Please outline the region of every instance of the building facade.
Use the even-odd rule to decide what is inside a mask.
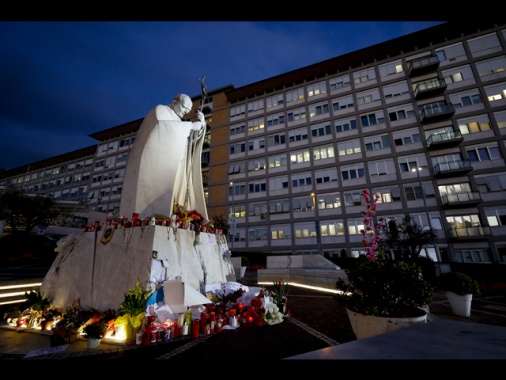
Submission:
[[[208,145],[202,155],[209,216],[225,215],[231,224],[229,246],[233,252],[266,252],[282,254],[313,254],[357,256],[362,250],[363,204],[360,193],[367,188],[380,195],[377,216],[400,221],[408,213],[420,226],[437,229],[438,239],[423,252],[438,262],[506,263],[506,23],[490,21],[472,24],[452,21],[236,89],[230,85],[208,93],[205,113],[208,120]],[[122,173],[142,119],[90,135],[98,140],[97,146],[8,171],[1,175],[0,185],[21,187],[32,193],[52,194],[56,200],[73,199],[115,217],[121,197]],[[201,96],[192,98],[197,106]]]

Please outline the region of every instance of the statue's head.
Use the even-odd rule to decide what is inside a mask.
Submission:
[[[185,115],[191,111],[193,104],[191,99],[188,95],[184,94],[179,94],[174,97],[174,99],[172,103],[172,108],[177,115],[181,118]]]

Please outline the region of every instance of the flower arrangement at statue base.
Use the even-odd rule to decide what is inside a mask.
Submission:
[[[153,290],[149,289],[145,290],[145,288],[138,280],[134,287],[128,290],[128,292],[124,295],[124,299],[119,307],[118,316],[114,323],[114,327],[125,325],[124,331],[128,340],[134,339],[137,332],[139,332],[145,319],[147,302],[149,298],[153,293]]]
[[[57,323],[53,324],[52,333],[50,341],[52,346],[55,346],[76,341],[78,339],[78,335],[82,332],[83,325],[92,317],[94,313],[92,310],[81,307],[79,299],[77,299],[65,307],[61,314],[61,318]]]
[[[228,329],[253,328],[280,324],[291,315],[287,308],[287,284],[277,280],[269,289],[244,287],[238,283],[229,282],[219,285],[220,290],[224,285],[223,291],[208,297],[212,302],[200,306],[190,314],[186,313],[185,328],[179,324],[179,320],[167,319],[157,319],[159,315],[146,313],[150,306],[146,305],[153,292],[136,281],[135,287],[129,289],[117,312],[113,310],[101,311],[91,308],[82,307],[78,298],[61,310],[49,305],[41,312],[44,318],[53,319],[55,322],[50,330],[50,346],[58,346],[85,339],[91,335],[92,327],[100,327],[100,336],[129,344],[149,344],[154,342],[152,333],[156,332],[156,342],[165,342],[171,339],[177,339],[188,334],[197,337],[201,334],[214,334]],[[25,320],[18,311],[10,316],[11,324],[16,320]],[[193,312],[202,312],[197,318]],[[234,289],[227,288],[229,283]],[[139,343],[139,336],[143,342]],[[198,320],[198,325],[193,332]]]
[[[286,294],[287,284],[278,281],[273,283],[273,290],[269,290],[262,288],[255,294],[245,291],[241,288],[231,292],[214,295],[213,300],[214,304],[210,304],[206,305],[207,309],[213,309],[213,311],[224,319],[225,327],[228,323],[229,327],[234,324],[234,320],[238,320],[238,325],[232,327],[248,327],[281,324],[284,319],[290,316],[290,312],[287,309],[287,299]]]
[[[215,227],[213,219],[206,221],[202,215],[196,210],[188,210],[183,206],[176,203],[173,206],[173,215],[167,216],[156,212],[148,217],[141,217],[138,213],[134,213],[130,220],[126,217],[122,216],[114,219],[107,219],[107,222],[95,221],[95,224],[85,225],[84,232],[103,231],[103,235],[101,240],[103,244],[107,244],[111,240],[115,229],[129,229],[136,227],[144,228],[151,225],[165,226],[173,230],[175,235],[178,229],[183,229],[195,231],[195,238],[194,245],[200,244],[198,237],[201,232],[215,234],[221,241],[223,238],[223,230]]]
[[[29,292],[25,292],[26,300],[21,306],[24,310],[15,310],[4,316],[8,325],[20,328],[28,328],[46,330],[49,322],[55,322],[61,317],[61,311],[55,308],[50,307],[51,303],[50,298],[44,296],[42,292],[33,290]]]

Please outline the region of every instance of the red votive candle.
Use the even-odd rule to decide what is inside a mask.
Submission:
[[[193,321],[192,330],[192,334],[193,338],[198,338],[199,336],[200,324],[200,320],[198,319],[194,319]]]
[[[181,328],[180,326],[176,324],[174,327],[173,334],[174,338],[180,337],[181,333]]]
[[[205,312],[201,312],[200,323],[200,333],[204,334],[204,330],[207,319],[207,313]]]

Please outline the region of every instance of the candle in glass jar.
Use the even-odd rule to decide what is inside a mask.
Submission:
[[[201,314],[200,321],[200,332],[203,333],[204,333],[204,329],[207,319],[207,314],[206,312],[202,312]]]
[[[181,328],[180,326],[176,324],[174,327],[173,333],[173,337],[176,338],[180,336],[181,334]]]
[[[199,337],[200,321],[199,319],[194,319],[193,322],[192,330],[192,334],[193,338],[195,338]]]
[[[184,325],[185,317],[185,313],[179,313],[178,315],[178,319],[177,323],[180,327]]]

